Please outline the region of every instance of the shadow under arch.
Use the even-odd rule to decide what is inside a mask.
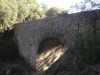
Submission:
[[[38,48],[36,60],[36,66],[38,71],[43,72],[45,71],[55,62],[63,55],[66,50],[64,47],[64,43],[59,39],[55,37],[48,37],[44,39],[40,42],[40,43]]]

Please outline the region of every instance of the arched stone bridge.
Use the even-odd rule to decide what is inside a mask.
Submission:
[[[74,48],[75,44],[76,35],[81,32],[85,31],[88,28],[93,28],[95,30],[100,30],[100,10],[95,10],[93,11],[88,11],[79,13],[69,14],[59,14],[59,15],[55,17],[51,17],[38,20],[35,20],[23,23],[18,24],[14,26],[15,33],[19,48],[19,52],[21,56],[25,58],[31,65],[31,66],[35,67],[39,64],[38,61],[40,62],[41,59],[42,63],[41,61],[42,66],[39,65],[39,67],[37,67],[40,71],[46,70],[43,66],[48,67],[44,65],[43,64],[44,59],[50,59],[48,61],[44,62],[48,64],[47,62],[52,63],[51,62],[50,60],[52,57],[52,55],[49,55],[50,51],[48,50],[52,49],[50,50],[54,49],[53,50],[51,53],[52,54],[53,51],[55,54],[53,56],[58,55],[63,55],[64,52],[68,50],[66,49],[73,48]],[[49,51],[49,52],[49,54],[48,53],[42,53],[43,52],[47,52],[43,50],[42,47],[44,47],[44,49],[46,49],[47,46],[52,44],[53,45],[56,41],[55,47],[50,48],[46,50]],[[60,50],[55,52],[54,48],[56,48],[56,47],[60,47],[61,51]],[[47,42],[49,43],[41,43],[47,41],[46,39],[50,40]],[[41,53],[43,54],[39,56],[36,55],[40,53],[39,52]],[[40,60],[35,59],[39,57]],[[53,62],[57,61],[55,60],[55,58]],[[46,58],[46,57],[50,57],[51,58]],[[41,69],[38,68],[42,67]],[[44,45],[43,46],[39,46],[42,45]],[[59,54],[60,52],[62,53],[60,54]],[[55,42],[53,41],[56,40]],[[42,50],[42,51],[38,51],[41,50]],[[55,56],[58,57],[60,56]],[[43,58],[43,62],[42,60]],[[50,63],[49,65],[51,65]]]

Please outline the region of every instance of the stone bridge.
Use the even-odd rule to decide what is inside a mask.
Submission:
[[[20,55],[26,59],[28,63],[35,68],[36,68],[41,71],[43,71],[45,70],[57,60],[61,57],[60,56],[64,54],[65,51],[65,53],[69,52],[68,49],[72,50],[72,52],[76,51],[74,50],[75,46],[75,42],[77,34],[86,30],[88,29],[86,28],[91,28],[95,31],[96,30],[100,30],[100,10],[94,10],[92,11],[88,11],[79,13],[69,14],[64,13],[57,15],[59,16],[52,17],[36,20],[31,21],[23,23],[17,24],[16,24],[14,28],[15,32],[16,39],[19,47],[19,51]],[[70,58],[66,53],[65,56]],[[52,58],[57,58],[52,60],[51,60]],[[61,60],[66,60],[64,59],[63,59]],[[45,65],[45,69],[44,67]],[[38,66],[40,67],[37,67]]]

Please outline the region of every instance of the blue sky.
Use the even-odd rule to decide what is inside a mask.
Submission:
[[[48,5],[49,9],[51,7],[56,7],[54,6],[65,9],[66,10],[71,6],[77,3],[81,3],[80,2],[85,0],[38,0],[39,5],[40,4],[43,3]]]

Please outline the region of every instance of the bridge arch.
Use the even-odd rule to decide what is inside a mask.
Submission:
[[[41,72],[45,71],[55,62],[62,56],[67,49],[67,43],[65,39],[64,40],[64,35],[60,34],[53,32],[55,33],[50,32],[46,34],[41,36],[42,40],[41,38],[38,44],[37,55],[36,60],[36,64],[37,70],[41,71]]]

